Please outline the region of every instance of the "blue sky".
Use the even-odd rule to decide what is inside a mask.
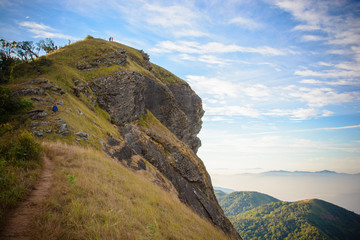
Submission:
[[[321,1],[307,0],[292,1],[288,0],[168,1],[63,0],[53,1],[0,0],[0,38],[17,41],[26,40],[38,41],[49,36],[59,45],[65,45],[69,39],[73,41],[80,40],[89,35],[106,39],[111,36],[117,41],[145,51],[150,54],[151,61],[166,68],[189,83],[202,99],[205,111],[203,128],[200,134],[202,145],[198,152],[209,172],[225,174],[279,169],[316,171],[325,169],[351,173],[360,172],[360,3],[356,1],[334,0]]]

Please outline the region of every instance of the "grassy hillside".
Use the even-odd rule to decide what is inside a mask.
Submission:
[[[149,182],[146,177],[135,173],[124,167],[117,161],[107,156],[104,152],[93,149],[59,143],[43,142],[45,153],[55,164],[55,169],[50,197],[46,200],[41,216],[35,216],[36,221],[33,227],[33,233],[34,239],[228,239],[225,235],[219,231],[210,223],[200,217],[179,201],[176,195],[171,194],[156,185]]]
[[[218,201],[223,210],[226,216],[234,216],[238,214],[269,203],[276,202],[281,201],[268,195],[257,192],[245,191],[235,192],[222,196],[218,197]]]
[[[293,202],[282,202],[270,203],[239,214],[230,218],[234,226],[245,239],[335,239],[360,239],[360,216],[354,213],[337,206],[321,200],[312,199],[303,201]]]
[[[118,71],[134,71],[153,78],[156,74],[156,80],[165,84],[183,83],[183,81],[160,67],[152,64],[153,72],[149,71],[149,64],[141,51],[113,42],[88,37],[84,40],[76,42],[37,59],[32,63],[22,63],[14,66],[10,83],[5,86],[20,94],[21,108],[1,121],[0,130],[0,184],[2,195],[0,199],[0,219],[30,192],[41,170],[41,155],[47,155],[56,165],[49,199],[44,202],[41,214],[34,216],[32,234],[34,239],[229,239],[224,233],[208,221],[200,217],[180,201],[176,195],[152,183],[152,177],[141,171],[136,172],[125,167],[118,161],[111,158],[101,150],[109,137],[118,141],[123,141],[118,129],[107,112],[94,103],[94,96],[91,91],[85,91],[76,96],[73,89],[100,76],[105,76]],[[45,117],[30,119],[29,110],[36,110],[48,113]],[[126,64],[112,60],[121,58],[122,48],[127,53]],[[60,134],[60,126],[65,124],[69,134]],[[87,139],[76,136],[79,131],[88,134]],[[57,105],[60,110],[55,113],[51,112],[52,105]],[[142,119],[144,126],[147,119]],[[29,153],[38,154],[32,157]],[[32,136],[40,133],[39,137]]]

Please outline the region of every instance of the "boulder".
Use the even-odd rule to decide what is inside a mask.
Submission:
[[[69,130],[68,132],[68,128],[67,124],[63,123],[64,124],[60,124],[59,127],[58,134],[62,136],[69,136],[70,134]]]
[[[84,132],[77,132],[76,135],[81,138],[85,140],[88,140],[89,136],[89,134]]]

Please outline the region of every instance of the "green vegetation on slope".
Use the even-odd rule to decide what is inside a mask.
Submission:
[[[47,155],[55,165],[55,169],[50,197],[46,200],[45,206],[40,216],[33,216],[37,220],[33,227],[34,239],[229,239],[224,234],[207,221],[200,217],[178,200],[177,196],[170,194],[140,175],[124,167],[117,161],[107,156],[104,152],[91,149],[85,149],[78,146],[45,142],[44,147]]]
[[[226,216],[234,216],[238,214],[269,203],[276,202],[281,201],[268,195],[257,192],[245,191],[235,192],[219,197],[218,196],[218,201],[224,212]]]
[[[155,64],[152,64],[152,69],[158,79],[165,84],[169,85],[170,84],[175,84],[186,83],[186,82],[173,74],[165,69]]]
[[[25,98],[21,99],[12,93],[10,89],[6,87],[0,86],[0,194],[0,223],[3,219],[4,215],[8,209],[13,207],[30,192],[41,170],[40,159],[40,146],[32,135],[25,129],[20,129],[26,119],[25,115],[25,111],[31,109],[32,105],[31,101]]]
[[[279,202],[267,204],[239,214],[236,216],[229,217],[234,226],[245,239],[301,239],[305,240],[312,239],[360,239],[360,216],[337,206],[320,200],[306,200],[308,201],[288,202]]]

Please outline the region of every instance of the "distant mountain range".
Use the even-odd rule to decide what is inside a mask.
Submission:
[[[310,171],[295,171],[277,170],[272,170],[274,171],[269,171],[260,173],[260,174],[265,175],[273,174],[278,175],[316,175],[330,175],[334,174],[341,175],[360,175],[360,173],[353,174],[345,173],[339,173],[334,171],[326,170],[312,172]]]
[[[229,174],[212,174],[211,177],[215,186],[227,187],[227,191],[222,192],[229,193],[235,189],[238,191],[249,191],[264,192],[278,199],[292,202],[304,199],[310,199],[315,198],[324,200],[360,214],[360,174],[339,173],[337,172],[326,170],[314,172],[306,171],[290,171],[278,170],[259,173],[244,173],[231,175]],[[220,188],[214,188],[218,190],[223,190]]]
[[[325,201],[317,199],[312,199],[293,202],[285,202],[262,193],[246,191],[227,194],[217,189],[215,192],[221,207],[236,229],[244,239],[343,239],[360,239],[360,215]]]

